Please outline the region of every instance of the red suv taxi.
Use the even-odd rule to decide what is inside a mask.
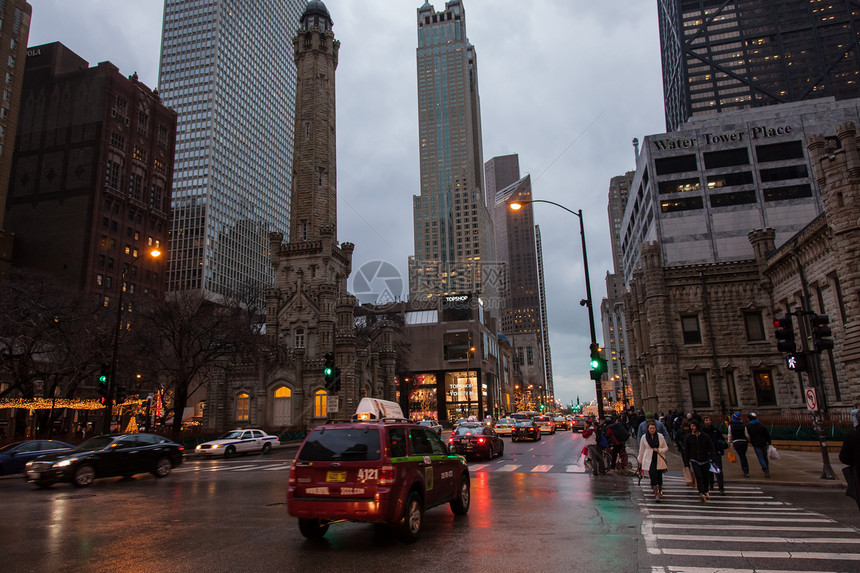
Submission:
[[[371,420],[331,421],[314,429],[305,439],[292,463],[287,494],[288,514],[298,518],[300,532],[307,538],[323,537],[331,523],[342,521],[370,522],[391,524],[397,527],[402,540],[412,542],[419,538],[423,521],[423,511],[448,502],[455,515],[466,515],[470,504],[470,482],[468,468],[463,457],[452,454],[434,431],[402,418],[384,418]]]

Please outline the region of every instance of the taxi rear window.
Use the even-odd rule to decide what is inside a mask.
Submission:
[[[303,461],[362,461],[379,460],[381,456],[380,436],[378,428],[362,428],[356,429],[334,428],[322,428],[313,431],[298,454],[297,459]]]

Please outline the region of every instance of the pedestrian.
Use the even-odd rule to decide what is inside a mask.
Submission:
[[[601,475],[606,475],[606,470],[603,455],[603,449],[599,444],[601,437],[596,422],[592,420],[586,421],[586,429],[582,432],[582,436],[588,449],[592,467],[592,473],[594,476]]]
[[[847,466],[842,470],[847,484],[846,495],[855,499],[860,510],[860,428],[856,424],[855,428],[847,434],[843,441],[839,456],[840,461]],[[860,412],[853,415],[855,423],[860,422]]]
[[[681,424],[674,437],[675,443],[682,461],[683,471],[685,483],[692,487],[696,487],[695,478],[695,474],[692,470],[689,458],[686,453],[686,440],[690,433],[690,424],[689,419],[685,417],[681,417]]]
[[[645,415],[645,420],[641,422],[638,428],[636,437],[637,443],[641,443],[641,437],[645,434],[648,421],[654,421],[654,416],[652,412],[647,412]],[[670,437],[663,423],[659,421],[655,421],[657,429],[664,437],[668,443]]]
[[[647,426],[647,431],[642,437],[639,446],[639,450],[638,459],[640,470],[648,469],[650,484],[654,493],[656,503],[661,501],[663,493],[663,488],[662,475],[668,468],[666,458],[668,450],[668,445],[663,435],[658,432],[655,421],[651,421]]]
[[[742,422],[740,412],[732,414],[730,418],[728,437],[728,444],[735,452],[740,462],[744,477],[749,478],[749,467],[746,455],[748,448],[750,437],[746,427]]]
[[[853,405],[853,409],[849,412],[849,416],[854,428],[857,429],[860,425],[860,394],[855,399]]]
[[[695,476],[697,485],[702,503],[710,499],[709,490],[709,479],[706,474],[710,471],[710,465],[712,460],[716,455],[713,443],[709,437],[701,432],[700,424],[696,419],[691,419],[689,424],[690,432],[685,441],[685,452]]]
[[[703,425],[702,432],[708,436],[713,442],[716,454],[713,459],[714,465],[720,470],[717,473],[709,472],[709,485],[711,490],[713,490],[714,482],[716,481],[720,495],[725,495],[722,456],[728,446],[720,429],[713,425],[712,420],[710,416],[705,416],[703,420]]]
[[[747,432],[749,437],[750,443],[753,447],[765,477],[770,478],[768,458],[768,448],[771,444],[771,437],[766,427],[758,421],[756,414],[751,412],[748,416]]]
[[[619,456],[622,456],[622,461],[628,459],[623,454],[626,447],[626,442],[630,436],[630,434],[622,422],[614,415],[606,429],[606,436],[609,443],[610,451],[610,469],[616,469]]]

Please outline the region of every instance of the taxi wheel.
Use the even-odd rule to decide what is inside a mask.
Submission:
[[[329,523],[316,519],[299,518],[299,529],[301,534],[308,539],[317,539],[322,537],[327,531],[329,527]]]
[[[468,512],[470,505],[470,483],[469,476],[465,473],[461,476],[460,488],[457,497],[449,503],[452,511],[455,515],[464,515]]]
[[[226,458],[230,458],[235,456],[236,454],[236,450],[234,446],[228,446],[225,451],[224,453],[224,457]]]
[[[88,465],[83,465],[76,470],[72,483],[77,487],[86,487],[92,484],[95,477],[95,472],[93,467]]]
[[[267,454],[271,453],[272,448],[271,444],[267,442],[263,446],[261,452],[263,454]]]
[[[404,515],[399,524],[399,534],[401,540],[405,543],[413,543],[419,539],[423,522],[423,509],[420,498],[417,492],[412,491],[407,499]]]

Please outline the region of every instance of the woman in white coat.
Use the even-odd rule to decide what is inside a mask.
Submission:
[[[668,469],[666,458],[668,450],[668,445],[661,433],[657,432],[656,424],[651,420],[647,426],[645,434],[641,438],[639,446],[638,461],[640,469],[648,469],[651,487],[654,493],[656,502],[661,501],[662,491],[662,473]]]

